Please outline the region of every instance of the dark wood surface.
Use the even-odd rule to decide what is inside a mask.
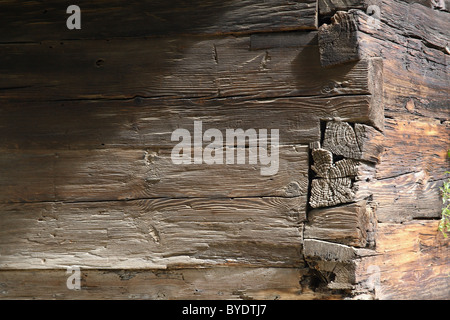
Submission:
[[[312,0],[291,1],[273,0],[269,1],[247,0],[196,0],[192,1],[178,0],[126,1],[120,0],[108,1],[104,0],[96,1],[76,1],[81,10],[81,30],[67,30],[66,25],[66,20],[69,16],[66,12],[67,7],[75,3],[68,1],[30,1],[26,2],[10,0],[0,2],[0,19],[2,23],[0,30],[2,43],[20,42],[37,42],[49,40],[57,40],[101,39],[164,36],[171,34],[219,34],[295,30],[303,29],[308,30],[316,29],[317,25],[316,16],[316,1]]]
[[[82,29],[69,31],[65,26],[67,2],[52,1],[0,2],[0,190],[0,298],[187,299],[337,299],[345,297],[391,299],[446,298],[448,245],[436,229],[442,203],[439,192],[449,163],[445,153],[450,145],[448,56],[449,12],[434,7],[426,1],[378,1],[381,11],[380,28],[371,28],[366,11],[369,1],[183,1],[81,1]],[[279,173],[270,177],[260,175],[261,165],[176,165],[171,162],[172,132],[179,127],[193,131],[194,121],[202,121],[204,129],[280,129]],[[82,291],[67,290],[65,268],[71,265],[82,266]],[[374,265],[380,286],[373,287]]]

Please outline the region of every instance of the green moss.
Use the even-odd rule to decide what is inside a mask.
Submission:
[[[440,187],[441,192],[442,196],[443,205],[441,221],[440,221],[438,229],[440,230],[446,239],[447,237],[447,232],[450,232],[450,179],[447,179],[449,180],[445,181],[442,187]],[[449,149],[447,153],[449,157],[450,159],[450,151]],[[446,174],[450,174],[450,171],[447,171]]]

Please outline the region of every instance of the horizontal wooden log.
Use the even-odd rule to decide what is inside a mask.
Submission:
[[[344,96],[325,98],[319,97],[259,99],[238,98],[205,100],[201,99],[164,100],[158,99],[136,99],[124,101],[80,101],[17,103],[7,102],[0,104],[0,149],[10,149],[65,150],[119,148],[173,148],[174,143],[171,139],[172,132],[181,127],[193,133],[194,121],[202,121],[203,130],[215,128],[224,133],[226,129],[267,129],[270,135],[272,129],[279,129],[279,144],[307,144],[320,139],[320,121],[338,118],[344,121],[372,124],[373,108],[370,94]]]
[[[419,220],[401,224],[389,223],[379,223],[378,228],[376,255],[362,259],[358,264],[356,274],[360,289],[371,290],[377,299],[390,300],[415,300],[419,299],[432,300],[448,299],[449,280],[448,275],[448,266],[450,262],[449,249],[449,241],[444,238],[437,229],[439,221]]]
[[[378,206],[377,214],[380,221],[393,221],[400,222],[420,218],[438,218],[442,210],[442,202],[439,188],[446,178],[445,172],[448,167],[447,149],[450,144],[450,130],[449,123],[442,123],[437,120],[420,118],[415,120],[386,119],[385,140],[385,149],[381,163],[376,166],[376,179],[369,187]]]
[[[24,2],[10,0],[1,2],[0,9],[0,18],[3,22],[0,31],[3,36],[1,42],[37,42],[45,40],[82,39],[106,39],[120,37],[145,37],[172,34],[209,34],[242,33],[283,30],[316,29],[316,0],[306,0],[291,2],[276,0],[262,2],[253,0],[237,1],[197,0],[188,2],[179,0],[142,2],[143,1],[98,1],[94,4],[88,1],[76,1],[81,10],[81,30],[69,30],[66,26],[65,21],[70,15],[65,13],[70,3],[52,0],[44,3],[38,2]]]
[[[376,250],[359,249],[344,245],[311,239],[304,239],[304,252],[309,266],[317,270],[328,283],[329,288],[350,290],[355,299],[379,299],[383,300],[402,299],[446,299],[448,295],[448,274],[445,269],[449,262],[448,246],[449,242],[444,239],[442,235],[437,229],[438,221],[419,220],[401,224],[389,223],[378,224]]]
[[[193,300],[198,299],[207,300],[211,299],[216,300],[232,299],[279,300],[341,299],[343,295],[338,293],[315,291],[313,286],[309,287],[304,284],[308,279],[307,269],[287,268],[253,268],[232,267],[224,268],[185,269],[173,270],[103,270],[81,269],[81,290],[68,290],[66,284],[68,276],[65,269],[57,270],[34,270],[0,271],[0,282],[2,286],[0,293],[0,299],[55,299],[59,300],[68,299],[72,300],[83,299],[95,300],[114,299],[176,300],[180,299]]]
[[[304,239],[315,239],[333,242],[358,247],[366,247],[368,236],[368,232],[371,227],[370,222],[372,216],[370,207],[367,205],[367,201],[362,201],[358,203],[331,208],[319,209],[312,210],[308,214],[308,221],[305,226]]]
[[[360,45],[369,55],[383,57],[384,75],[384,99],[387,115],[395,115],[407,112],[415,116],[422,116],[444,120],[448,119],[448,107],[447,103],[449,95],[448,62],[448,52],[436,44],[431,44],[426,41],[407,35],[403,36],[394,28],[382,23],[380,29],[368,28],[365,20],[367,16],[359,14],[361,21],[360,26],[362,38]],[[442,37],[439,45],[442,46],[446,38]],[[443,33],[449,29],[442,28]],[[436,25],[436,21],[432,21],[432,25]]]
[[[384,143],[385,151],[382,156],[382,162],[377,165],[377,169],[376,178],[381,179],[390,178],[413,172],[425,171],[430,179],[435,180],[444,179],[448,161],[447,151],[450,145],[450,122],[442,122],[438,120],[424,118],[414,119],[400,119],[385,119],[386,126]]]
[[[437,219],[441,216],[442,208],[442,200],[439,188],[443,185],[444,180],[439,180],[435,181],[431,180],[427,172],[422,170],[422,171],[408,173],[395,177],[371,181],[368,188],[373,195],[374,202],[377,202],[377,217],[380,222],[402,222],[414,219],[427,218],[433,218]]]
[[[334,262],[338,262],[351,263],[358,256],[356,249],[350,246],[343,245],[315,239],[304,239],[304,254],[307,259],[327,261]]]
[[[415,2],[409,3],[405,1],[393,0],[381,0],[378,4],[380,11],[380,20],[386,24],[397,30],[398,34],[407,37],[419,39],[426,45],[443,51],[450,41],[450,22],[448,13],[433,9],[429,3],[428,7]],[[416,23],[411,23],[412,20]],[[368,1],[370,6],[370,1]]]
[[[174,164],[171,158],[172,149],[120,149],[67,151],[69,150],[2,153],[0,157],[0,202],[61,201],[89,201],[124,200],[148,198],[225,197],[251,197],[266,196],[301,197],[305,203],[308,187],[308,165],[309,151],[307,146],[282,146],[277,148],[279,155],[279,160],[273,158],[271,165],[275,171],[273,176],[263,176],[261,169],[270,167],[259,162],[255,164],[249,164],[249,152],[245,149],[245,164],[225,165],[226,150],[224,151],[223,164]]]
[[[368,61],[326,69],[321,67],[316,37],[301,32],[290,34],[299,41],[292,43],[283,33],[271,35],[270,39],[264,41],[274,47],[249,50],[252,45],[261,47],[253,37],[178,37],[142,39],[51,42],[43,42],[39,44],[12,44],[0,46],[0,54],[5,57],[0,62],[0,71],[3,75],[0,80],[1,102],[10,102],[19,100],[36,101],[87,99],[131,99],[137,97],[170,98],[215,97],[233,97],[264,98],[302,96],[331,96],[372,94],[374,90],[367,74],[373,67]]]
[[[300,198],[255,198],[218,199],[167,199],[109,202],[62,203],[52,202],[28,204],[0,204],[0,213],[2,222],[0,226],[0,269],[52,269],[75,265],[85,268],[157,269],[221,265],[299,267],[303,265],[301,253],[302,225],[305,220],[305,200]]]

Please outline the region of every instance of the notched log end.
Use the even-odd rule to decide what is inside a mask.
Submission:
[[[321,143],[315,142],[310,145],[313,162],[311,168],[316,175],[311,182],[311,189],[309,203],[312,208],[329,207],[361,200],[371,196],[370,191],[365,184],[363,186],[361,181],[370,181],[374,173],[374,165],[379,162],[381,154],[384,150],[384,136],[375,129],[369,126],[361,124],[350,124],[345,122],[331,121],[326,124],[323,142],[323,147],[320,147]]]
[[[330,67],[336,65],[359,60],[362,58],[359,48],[359,43],[357,31],[357,25],[352,15],[345,12],[339,11],[331,18],[331,24],[323,24],[319,29],[318,34],[318,38],[320,54],[320,59],[322,67]]]
[[[362,124],[354,124],[353,126],[345,122],[332,121],[327,123],[323,144],[323,148],[332,152],[333,154],[356,160],[361,160],[376,163],[380,161],[381,154],[384,150],[384,135],[379,132],[375,129],[369,126]]]
[[[352,179],[358,174],[358,162],[351,159],[342,159],[333,164],[333,156],[330,151],[323,149],[317,149],[312,152],[314,164],[311,168],[317,174],[317,178],[311,181],[310,207],[315,208],[333,206],[338,204],[352,202],[355,196],[355,194],[352,188],[353,183]]]

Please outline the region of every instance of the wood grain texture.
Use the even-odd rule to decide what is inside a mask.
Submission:
[[[420,218],[440,218],[442,203],[439,188],[446,178],[445,172],[449,165],[447,151],[450,144],[450,129],[448,121],[441,124],[438,120],[420,118],[416,120],[412,119],[386,119],[385,142],[385,150],[382,156],[382,160],[376,167],[376,179],[368,186],[374,197],[374,201],[378,204],[377,213],[378,219],[385,222],[392,221],[400,222]]]
[[[387,115],[402,113],[406,110],[413,115],[432,117],[439,119],[448,119],[448,107],[446,103],[449,99],[448,52],[442,48],[450,34],[442,35],[448,28],[439,28],[439,34],[434,33],[436,38],[440,37],[439,44],[435,43],[439,40],[426,40],[425,36],[417,35],[413,29],[405,33],[399,31],[400,26],[393,27],[387,22],[381,21],[378,28],[371,27],[368,20],[369,16],[359,10],[352,10],[348,13],[340,12],[336,15],[331,25],[323,25],[319,31],[319,43],[322,43],[321,58],[323,65],[329,65],[347,62],[370,57],[383,57],[383,83],[385,111]],[[430,29],[436,23],[430,18],[427,22]],[[342,41],[340,46],[329,45],[333,42]],[[444,18],[449,14],[443,11]],[[421,17],[414,17],[420,21]],[[405,21],[398,17],[395,19]]]
[[[239,267],[227,268],[219,267],[217,268],[165,270],[103,270],[81,269],[81,290],[68,290],[66,286],[67,277],[66,270],[40,270],[0,271],[0,282],[2,286],[0,293],[0,299],[55,299],[59,300],[68,299],[72,300],[83,299],[95,300],[114,299],[151,300],[174,300],[178,299],[191,300],[224,300],[228,299],[237,300],[279,300],[342,299],[342,294],[318,290],[307,284],[311,278],[306,268],[247,268]]]
[[[352,15],[346,12],[338,11],[331,19],[331,23],[321,25],[319,29],[318,38],[321,56],[321,64],[325,67],[337,65],[360,60],[364,57],[359,45],[360,39],[360,34],[358,30],[358,25]]]
[[[320,15],[326,16],[330,16],[336,13],[336,11],[347,11],[351,9],[359,9],[365,11],[369,5],[378,5],[383,4],[383,0],[318,0],[319,11]],[[449,7],[449,0],[396,0],[389,3],[395,7],[396,6],[410,4],[420,5],[437,10],[444,11],[448,11]],[[418,9],[421,7],[415,7]]]
[[[438,187],[442,185],[445,171],[448,166],[446,152],[450,144],[448,126],[449,113],[448,108],[449,95],[448,54],[442,51],[442,45],[448,37],[448,28],[436,28],[437,25],[445,25],[448,21],[439,24],[440,19],[444,18],[449,14],[424,8],[422,13],[414,6],[409,10],[407,19],[400,19],[401,10],[396,13],[392,11],[396,5],[409,6],[395,2],[386,10],[378,28],[370,28],[368,24],[368,16],[361,11],[351,10],[347,13],[342,12],[336,15],[336,19],[330,27],[323,27],[329,31],[337,31],[341,26],[348,31],[348,35],[340,34],[343,42],[353,39],[354,44],[348,44],[347,49],[358,48],[348,54],[344,52],[343,57],[351,60],[376,56],[383,57],[383,99],[387,115],[384,141],[385,150],[377,167],[377,181],[369,187],[378,206],[377,214],[380,221],[404,221],[420,218],[438,218],[442,207]],[[429,19],[421,24],[411,24],[403,28],[401,24],[407,23],[412,16],[416,20]],[[395,23],[388,20],[396,19]],[[436,17],[435,21],[429,17]],[[430,14],[425,17],[425,12]]]
[[[174,0],[164,1],[160,0],[148,2],[137,1],[103,0],[93,3],[89,1],[76,1],[81,10],[82,20],[80,30],[67,30],[65,22],[69,16],[66,12],[67,7],[72,3],[64,1],[29,2],[25,3],[13,0],[0,2],[0,18],[3,22],[0,31],[3,36],[1,42],[37,42],[45,40],[78,39],[106,39],[120,37],[147,37],[174,34],[218,34],[307,29],[312,30],[317,28],[316,15],[316,1],[312,0],[292,1],[271,0],[262,2],[253,0],[227,0],[223,1],[211,0],[196,0],[192,1]]]
[[[194,121],[202,121],[203,129],[217,128],[223,132],[227,129],[268,129],[269,135],[272,129],[280,129],[280,144],[306,144],[320,139],[320,120],[331,120],[338,118],[344,121],[371,123],[371,95],[324,97],[303,97],[260,99],[237,98],[208,100],[198,99],[167,100],[163,99],[145,99],[137,98],[125,101],[83,101],[3,103],[0,107],[1,120],[0,133],[0,145],[2,149],[68,150],[122,148],[173,148],[174,143],[171,139],[172,132],[178,128],[183,128],[193,132]]]
[[[362,258],[369,257],[376,252],[369,249],[357,248],[347,245],[314,239],[304,239],[304,249],[305,259],[309,267],[317,272],[326,284],[327,288],[341,290],[347,292],[347,296],[351,297],[358,283],[358,273],[360,272],[357,267],[357,261]]]
[[[4,75],[0,80],[1,101],[36,101],[87,99],[131,99],[136,97],[159,98],[211,98],[234,97],[265,98],[303,96],[331,96],[372,94],[372,88],[367,73],[372,66],[366,61],[349,65],[326,69],[320,65],[317,37],[304,37],[304,33],[292,33],[299,41],[285,45],[278,46],[287,37],[282,33],[275,33],[264,40],[265,45],[258,44],[257,38],[247,36],[237,37],[167,37],[144,39],[126,39],[43,42],[36,44],[10,44],[0,46],[0,54],[5,57],[0,62],[0,72]],[[250,48],[256,46],[271,46],[271,48]]]
[[[421,170],[416,172],[406,173],[401,176],[372,181],[368,187],[372,194],[374,200],[377,204],[377,218],[382,222],[402,222],[414,219],[427,218],[439,219],[442,211],[442,199],[439,189],[445,180],[430,180],[429,174],[425,171]]]
[[[333,242],[358,247],[365,247],[367,243],[369,229],[371,228],[370,223],[371,216],[370,209],[367,205],[367,201],[362,201],[357,203],[330,208],[311,210],[308,214],[308,221],[305,226],[304,239],[315,239]]]
[[[366,11],[369,1],[318,0],[319,19],[327,24],[318,29],[316,1],[155,1],[151,3],[114,1],[80,2],[83,29],[69,32],[64,25],[66,3],[3,1],[0,5],[0,56],[0,261],[0,298],[113,299],[225,299],[308,299],[341,298],[356,294],[383,299],[448,298],[448,243],[442,240],[437,230],[441,201],[438,188],[444,181],[445,154],[449,142],[448,13],[403,1],[377,1],[382,10],[379,28],[374,28]],[[171,133],[178,128],[193,130],[194,121],[203,121],[204,128],[280,129],[280,170],[275,177],[262,177],[259,165],[202,165],[176,166],[170,161]],[[66,290],[66,266],[82,266],[82,291]],[[327,128],[340,134],[333,137],[322,131],[325,123],[350,123],[344,129]],[[310,171],[308,144],[314,146]],[[339,206],[308,211],[309,206]]]
[[[449,164],[449,160],[447,156],[447,151],[450,145],[450,121],[442,122],[438,120],[424,118],[414,119],[405,119],[386,119],[385,141],[384,139],[385,150],[382,156],[382,162],[378,164],[376,176],[379,179],[394,177],[409,173],[422,171],[426,172],[430,180],[437,180],[445,178],[445,171]]]
[[[358,267],[358,281],[362,287],[374,289],[376,298],[386,300],[447,300],[449,296],[449,277],[448,266],[450,262],[449,249],[449,241],[443,238],[437,228],[439,221],[419,220],[401,224],[380,223],[377,242],[376,255],[362,259]]]
[[[309,203],[311,207],[316,208],[332,206],[353,201],[355,195],[352,189],[352,180],[358,173],[358,162],[351,159],[344,159],[334,162],[333,159],[333,155],[330,151],[320,148],[312,150],[313,164],[311,168],[316,174],[316,178],[311,181],[311,187]]]
[[[435,35],[445,30],[434,27],[432,21],[436,21],[438,25],[445,25],[445,11],[449,12],[450,4],[448,0],[394,0],[390,1],[384,0],[318,0],[319,19],[328,18],[332,16],[338,11],[348,11],[353,9],[357,9],[368,13],[368,8],[375,5],[380,8],[380,17],[382,21],[386,21],[395,26],[402,25],[403,30],[399,30],[399,32],[414,30],[418,33],[423,32],[422,35],[431,36],[438,39],[440,35]],[[420,17],[420,26],[412,23],[411,16]],[[434,13],[433,9],[441,12]],[[400,15],[403,19],[397,19]]]
[[[90,201],[127,200],[147,198],[228,197],[251,197],[266,196],[301,197],[306,202],[308,186],[308,165],[309,151],[307,146],[280,146],[279,151],[278,173],[272,176],[261,176],[261,168],[268,167],[259,163],[249,164],[247,150],[246,154],[246,164],[191,164],[177,165],[172,162],[170,149],[117,149],[68,151],[64,150],[2,153],[0,157],[0,175],[2,179],[0,186],[0,202],[73,201]]]
[[[2,221],[0,235],[1,269],[42,269],[63,268],[72,265],[88,268],[122,268],[126,269],[141,268],[157,269],[219,265],[298,267],[303,265],[301,253],[302,225],[306,218],[305,200],[301,198],[254,197],[256,198],[175,199],[138,200],[134,201],[69,203],[0,204],[0,212]]]
[[[409,3],[405,1],[395,0],[381,0],[375,3],[380,7],[380,20],[385,24],[395,29],[398,35],[419,39],[428,46],[442,50],[447,46],[450,40],[450,26],[449,13],[438,10],[433,10],[432,6],[427,7],[415,2]],[[375,4],[368,0],[366,6]]]
[[[314,142],[310,144],[312,159],[311,169],[313,173],[311,183],[309,203],[312,208],[316,208],[327,207],[364,200],[372,197],[371,182],[374,178],[375,174],[375,167],[373,163],[343,157],[338,159],[339,155],[320,147],[320,142]],[[354,148],[360,149],[356,140],[356,136],[351,126],[347,123],[335,122],[329,122],[325,127],[332,131],[336,124],[340,127],[343,123],[350,128],[353,135]],[[327,145],[331,146],[334,143],[329,140]],[[344,142],[350,140],[345,137]],[[328,136],[324,134],[324,140]]]
[[[368,5],[366,0],[318,0],[318,5],[319,13],[321,17],[330,17],[334,15],[338,11],[347,11],[351,9],[355,9],[366,10]]]
[[[365,47],[369,55],[383,57],[384,75],[384,100],[386,108],[386,115],[407,114],[417,116],[421,116],[443,120],[448,120],[448,103],[450,93],[449,86],[450,80],[448,76],[449,72],[449,56],[447,52],[436,45],[431,45],[426,41],[410,36],[399,34],[398,30],[382,23],[379,30],[375,29],[368,29],[364,21],[365,16],[361,16],[362,21],[359,25],[362,32],[361,46]],[[441,45],[447,40],[441,39]]]
[[[382,134],[372,127],[360,124],[354,124],[353,126],[345,122],[329,121],[331,122],[327,122],[324,135],[323,148],[331,152],[335,155],[342,156],[350,159],[361,160],[378,163],[380,159],[380,154],[384,151],[383,146],[384,136]]]

